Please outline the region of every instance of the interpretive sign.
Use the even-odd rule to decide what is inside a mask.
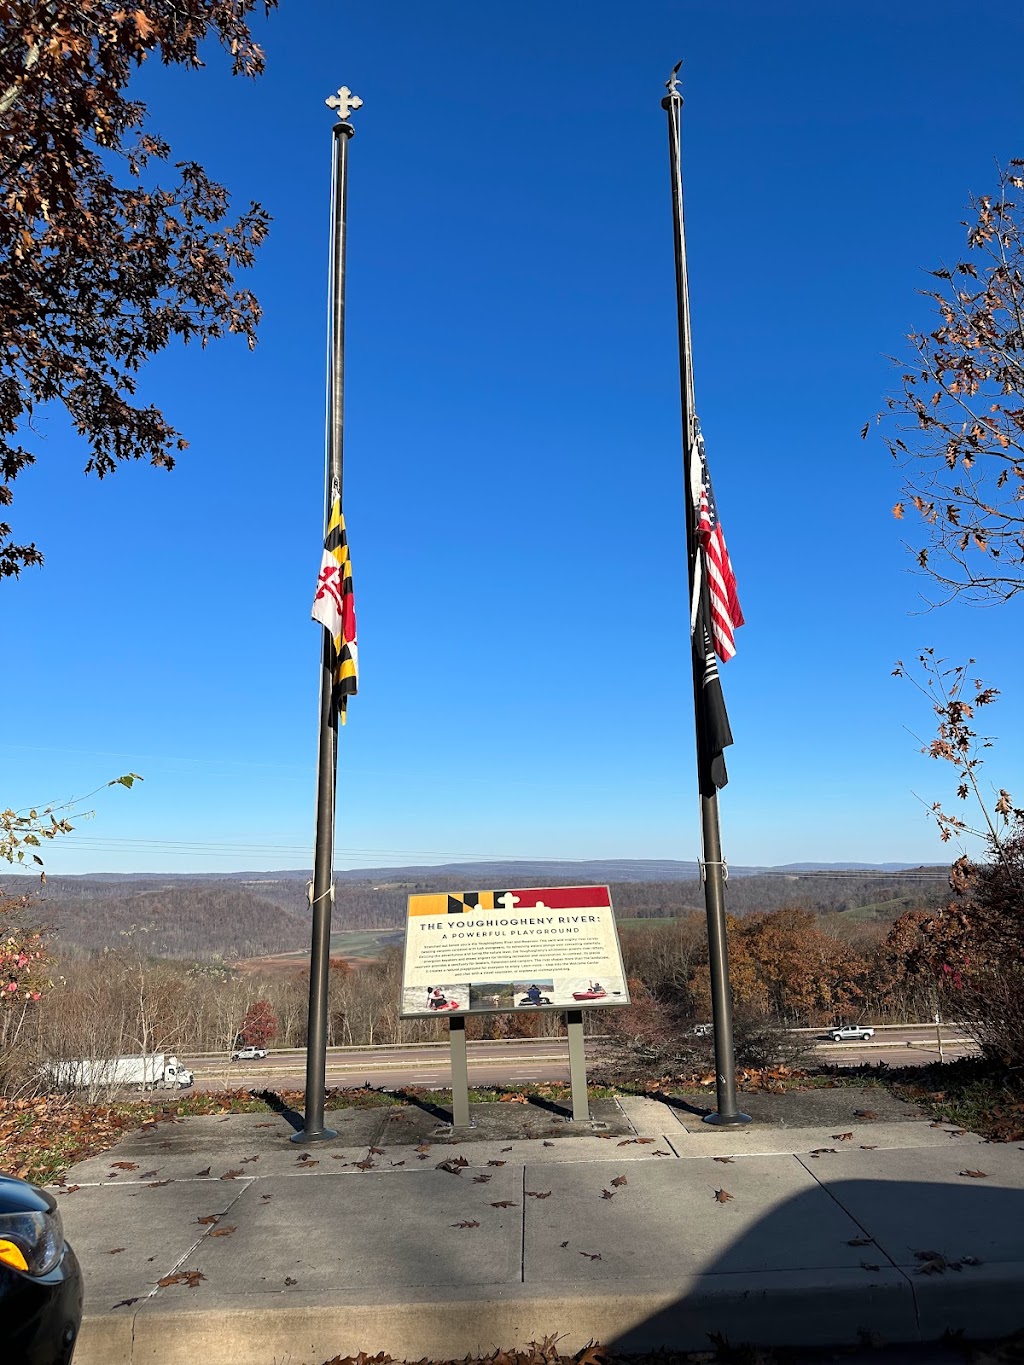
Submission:
[[[410,895],[408,905],[401,1015],[411,1017],[506,1011],[561,1010],[629,1004],[615,920],[607,886],[585,886]]]

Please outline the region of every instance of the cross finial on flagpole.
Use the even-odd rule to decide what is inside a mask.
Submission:
[[[363,100],[358,96],[353,94],[349,87],[343,85],[336,93],[326,99],[325,104],[330,108],[336,111],[341,120],[346,121],[351,111],[358,109],[362,106]]]
[[[673,68],[669,79],[665,84],[670,96],[681,96],[681,92],[679,88],[679,81],[678,77],[682,64],[682,59]]]

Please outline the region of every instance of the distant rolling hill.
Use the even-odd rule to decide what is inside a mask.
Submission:
[[[32,918],[56,931],[56,951],[75,952],[126,949],[149,956],[202,961],[228,961],[303,952],[309,943],[309,912],[304,871],[216,874],[111,874],[75,877],[54,876],[35,897]],[[409,892],[575,884],[611,884],[618,918],[675,916],[703,908],[703,895],[695,864],[679,860],[616,860],[466,863],[440,866],[338,870],[333,928],[339,932],[398,929],[403,923]],[[901,864],[800,864],[771,868],[733,867],[727,893],[727,908],[735,914],[793,906],[887,922],[911,906],[941,903],[948,890],[948,868]]]

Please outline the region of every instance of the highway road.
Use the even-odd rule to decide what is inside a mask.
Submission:
[[[375,1086],[395,1089],[408,1086],[445,1088],[450,1081],[447,1044],[410,1044],[368,1048],[337,1048],[328,1050],[327,1085],[333,1087],[358,1086],[365,1081]],[[471,1084],[485,1085],[569,1080],[567,1045],[565,1038],[469,1042],[468,1057]],[[808,1030],[792,1030],[808,1039],[813,1060],[847,1066],[884,1061],[893,1066],[922,1065],[940,1059],[935,1025],[912,1025],[879,1029],[872,1040],[835,1044],[824,1033]],[[304,1086],[305,1054],[302,1050],[272,1051],[265,1060],[233,1063],[223,1055],[181,1058],[195,1075],[197,1089],[247,1088],[300,1089]],[[943,1055],[947,1060],[976,1051],[973,1042],[949,1026],[942,1026]]]

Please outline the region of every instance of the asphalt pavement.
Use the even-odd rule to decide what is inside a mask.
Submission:
[[[709,1333],[764,1346],[841,1347],[866,1340],[912,1344],[961,1330],[971,1337],[1005,1336],[1024,1325],[1024,1155],[1016,1144],[991,1145],[969,1132],[930,1122],[884,1090],[847,1086],[783,1096],[746,1096],[757,1122],[737,1131],[704,1125],[699,1107],[635,1097],[594,1103],[594,1124],[575,1127],[554,1105],[474,1105],[472,1129],[452,1131],[443,1112],[426,1105],[335,1112],[338,1140],[300,1149],[289,1141],[297,1115],[231,1115],[164,1122],[71,1170],[57,1192],[69,1235],[85,1268],[86,1312],[76,1365],[273,1365],[319,1365],[337,1355],[386,1351],[398,1360],[446,1359],[524,1346],[554,1332],[568,1352],[596,1339],[624,1350],[707,1350]]]
[[[327,1083],[333,1087],[367,1082],[380,1088],[443,1087],[450,1085],[449,1056],[446,1044],[412,1044],[369,1048],[337,1048],[328,1050]],[[471,1084],[502,1085],[569,1080],[567,1040],[563,1038],[472,1041],[467,1046]],[[878,1030],[873,1039],[862,1042],[833,1043],[824,1032],[793,1031],[810,1039],[815,1060],[840,1065],[860,1065],[883,1061],[892,1066],[914,1066],[941,1059],[935,1025],[912,1025]],[[232,1062],[226,1055],[183,1057],[182,1062],[194,1072],[196,1088],[212,1090],[253,1085],[302,1089],[305,1073],[305,1051],[272,1051],[264,1060]],[[976,1051],[972,1040],[944,1026],[941,1055],[947,1060]]]

